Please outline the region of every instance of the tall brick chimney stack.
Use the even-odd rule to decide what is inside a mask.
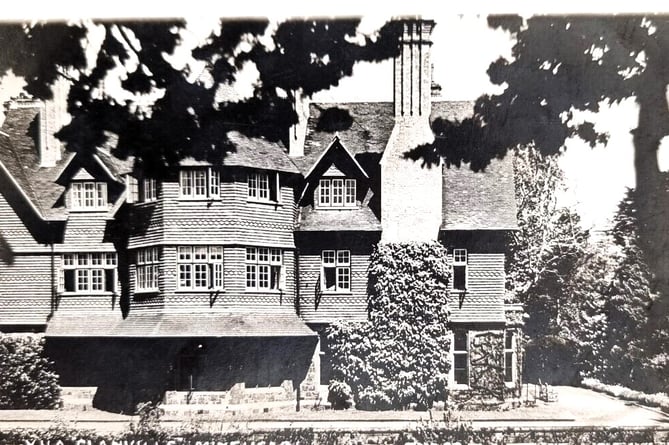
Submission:
[[[70,87],[70,83],[66,79],[58,77],[52,89],[53,91],[53,98],[45,103],[44,107],[40,113],[40,128],[41,132],[40,149],[40,167],[51,167],[55,166],[57,162],[61,160],[64,147],[60,140],[53,135],[70,122],[71,118],[67,111],[67,99]]]
[[[398,242],[427,241],[437,239],[442,219],[442,165],[424,167],[422,160],[414,161],[405,157],[406,153],[419,146],[432,143],[434,139],[429,120],[431,109],[432,64],[430,59],[431,33],[434,26],[434,21],[416,18],[403,21],[403,29],[399,41],[400,51],[394,62],[394,106],[395,124],[381,161],[382,203],[381,210],[382,242]]]

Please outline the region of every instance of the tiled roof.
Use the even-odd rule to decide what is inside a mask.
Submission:
[[[117,136],[111,133],[107,135],[109,138],[102,148],[97,150],[96,153],[101,162],[104,164],[117,181],[123,181],[122,175],[132,172],[134,164],[134,157],[129,157],[124,160],[118,158],[112,155],[109,150],[115,147],[118,140]]]
[[[501,160],[495,159],[483,173],[474,173],[468,166],[445,168],[443,176],[443,213],[442,230],[495,230],[517,228],[512,158],[508,156]],[[394,125],[393,104],[389,102],[366,102],[362,103],[311,103],[304,150],[304,156],[291,158],[304,174],[311,169],[324,150],[328,148],[335,133],[339,137],[343,145],[355,156],[365,153],[383,153]],[[431,121],[438,117],[453,121],[461,121],[473,113],[473,101],[434,101],[432,105]],[[329,230],[337,230],[344,221],[340,221]],[[319,221],[318,225],[327,226],[326,221]],[[345,110],[352,120],[347,122]]]
[[[351,210],[317,210],[310,206],[301,208],[301,219],[298,225],[298,231],[381,231],[381,225],[379,220],[368,206],[362,205],[361,207]]]
[[[515,191],[512,155],[508,154],[504,159],[493,159],[484,172],[474,172],[466,164],[459,167],[452,166],[448,168],[444,167],[443,182],[443,210],[442,230],[512,230],[518,228],[516,216],[517,212],[515,197]]]
[[[55,175],[67,161],[67,155],[53,168],[39,168],[39,156],[37,150],[38,115],[40,110],[35,107],[21,107],[7,110],[2,129],[8,136],[9,141],[3,139],[0,149],[0,160],[26,195],[45,218],[62,218],[64,214],[64,209],[55,205],[64,191],[64,187],[55,183]]]
[[[46,336],[51,337],[252,337],[316,336],[295,314],[279,314],[275,315],[244,313],[206,312],[158,312],[140,311],[132,312],[123,320],[119,311],[102,313],[57,313],[49,322],[46,329]]]
[[[455,292],[451,294],[448,307],[450,312],[449,320],[453,323],[469,323],[473,322],[490,323],[503,323],[506,321],[505,312],[505,308],[503,300],[499,295],[492,294],[488,295],[474,294],[465,294],[464,298],[460,301],[460,294]]]
[[[270,170],[275,170],[290,173],[299,173],[298,169],[288,156],[284,147],[280,142],[271,142],[261,138],[251,138],[236,132],[228,132],[228,138],[236,145],[236,150],[227,154],[223,160],[223,165],[230,166],[234,166],[251,167]]]

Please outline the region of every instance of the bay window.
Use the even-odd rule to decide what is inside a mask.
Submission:
[[[281,249],[275,248],[247,247],[245,259],[246,276],[246,290],[259,290],[263,291],[274,290],[282,290],[285,286],[285,273],[283,265],[283,253]]]
[[[198,290],[223,289],[223,246],[179,246],[177,258],[178,280],[178,290]]]
[[[220,197],[220,172],[213,168],[189,168],[180,170],[179,175],[179,182],[180,198],[191,199],[214,199]]]
[[[136,260],[136,292],[158,291],[158,287],[159,265],[160,251],[158,247],[151,247],[138,250]]]

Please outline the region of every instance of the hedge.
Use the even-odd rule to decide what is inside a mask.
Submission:
[[[38,335],[30,334],[15,335],[0,334],[0,409],[45,409],[56,408],[60,402],[60,388],[58,384],[58,376],[53,370],[53,363],[44,356],[44,338]]]
[[[662,411],[669,413],[669,396],[665,393],[661,393],[649,394],[634,390],[618,385],[611,385],[605,384],[596,379],[590,378],[586,378],[582,380],[581,384],[586,388],[626,400],[637,402],[648,406],[661,408]]]

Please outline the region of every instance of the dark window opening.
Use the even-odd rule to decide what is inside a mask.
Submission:
[[[328,290],[334,290],[336,286],[336,269],[331,267],[327,267],[329,268],[324,268],[324,277],[325,289]]]
[[[466,266],[453,266],[453,288],[457,290],[466,290]]]

